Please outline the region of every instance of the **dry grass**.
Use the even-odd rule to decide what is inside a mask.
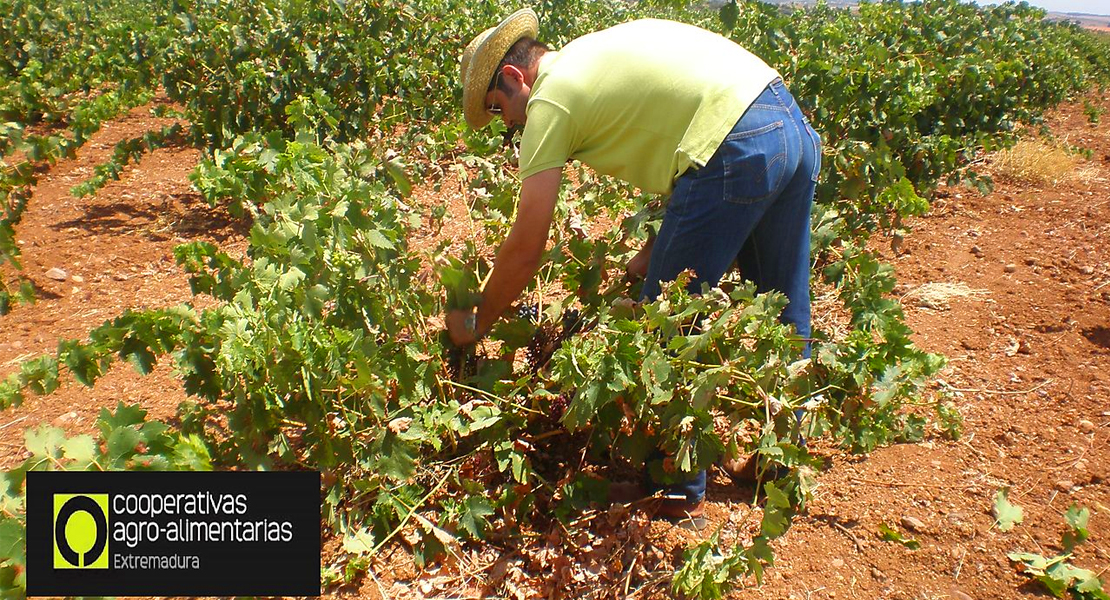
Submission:
[[[994,153],[989,159],[991,174],[997,180],[1036,185],[1089,184],[1097,179],[1097,170],[1081,158],[1057,146],[1051,146],[1039,140],[1021,140],[1013,148]]]
[[[949,283],[935,282],[921,285],[914,288],[901,297],[904,304],[909,301],[918,306],[938,310],[949,310],[949,301],[955,298],[981,298],[988,295],[988,290],[974,289],[963,283]]]

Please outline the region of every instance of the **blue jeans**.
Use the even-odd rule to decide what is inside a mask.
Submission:
[[[745,112],[705,166],[685,173],[677,180],[653,249],[641,299],[654,299],[660,292],[660,282],[670,281],[687,268],[696,274],[688,289],[699,293],[702,282],[714,286],[734,262],[738,263],[743,277],[755,283],[759,292],[778,290],[790,299],[780,318],[784,323],[795,325],[799,337],[811,338],[809,281],[810,269],[810,211],[821,163],[820,139],[780,79],[775,81],[764,90],[752,106]],[[684,494],[689,502],[704,498],[706,475],[703,470],[687,483],[666,487],[670,495]],[[804,353],[808,357],[811,349],[807,342]]]

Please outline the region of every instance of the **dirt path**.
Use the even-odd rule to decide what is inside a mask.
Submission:
[[[900,254],[886,257],[897,269],[909,321],[921,346],[950,357],[937,385],[953,396],[965,421],[965,436],[954,442],[933,434],[922,444],[886,447],[863,459],[825,448],[832,466],[821,475],[817,500],[777,545],[776,562],[761,588],[739,592],[741,598],[1005,598],[1040,595],[1006,559],[1007,552],[1024,551],[1055,555],[1064,526],[1061,514],[1073,501],[1091,509],[1091,541],[1079,548],[1073,563],[1098,572],[1110,565],[1110,443],[1110,222],[1110,134],[1086,124],[1081,104],[1060,110],[1050,121],[1058,136],[1091,151],[1099,179],[1087,184],[1041,188],[1002,184],[988,197],[962,189],[945,189],[930,216],[915,221]],[[172,248],[183,241],[205,239],[240,253],[245,246],[243,231],[204,203],[187,182],[198,153],[185,147],[160,149],[93,198],[75,199],[67,191],[106,158],[115,142],[163,123],[140,108],[105,127],[78,156],[49,170],[36,190],[17,236],[23,245],[25,272],[39,288],[40,301],[0,318],[0,378],[17,369],[20,361],[54,349],[60,339],[79,337],[125,309],[165,306],[189,300],[187,278],[173,263]],[[184,393],[164,364],[150,377],[140,377],[127,365],[117,365],[94,390],[71,383],[55,394],[0,413],[0,465],[10,467],[23,458],[22,429],[49,422],[73,432],[90,432],[99,409],[121,401],[141,403],[156,418],[170,418]],[[709,516],[727,538],[750,509],[718,479],[711,483]],[[1025,522],[1009,533],[998,532],[989,511],[995,492],[1010,486],[1012,500],[1025,509]],[[917,551],[878,538],[879,525],[891,525],[922,543]],[[923,285],[940,283],[968,294],[925,303],[917,295]],[[420,597],[419,587],[400,584],[390,589],[394,597]],[[51,267],[66,270],[65,282],[45,276]],[[376,585],[366,584],[362,591],[377,595]],[[1108,109],[1110,100],[1095,98]]]
[[[17,370],[21,361],[55,351],[60,340],[85,338],[90,330],[127,310],[170,306],[191,300],[187,276],[174,264],[173,247],[186,241],[205,240],[231,248],[245,248],[244,232],[229,221],[225,210],[209,208],[187,180],[200,155],[196,150],[182,146],[159,149],[93,196],[79,199],[72,196],[69,189],[92,176],[94,167],[106,161],[117,142],[173,122],[150,116],[150,106],[135,109],[123,117],[107,124],[78,152],[77,158],[59,163],[41,177],[16,234],[22,251],[23,275],[33,281],[39,298],[34,305],[18,306],[0,320],[0,378]],[[150,377],[141,377],[130,365],[117,364],[92,390],[72,382],[48,397],[33,397],[21,407],[0,412],[0,467],[9,468],[23,459],[23,429],[43,423],[54,424],[72,432],[92,432],[100,407],[114,407],[118,402],[139,403],[149,411],[151,418],[171,418],[185,395],[167,365],[160,365]],[[53,269],[64,271],[64,281],[46,275]]]

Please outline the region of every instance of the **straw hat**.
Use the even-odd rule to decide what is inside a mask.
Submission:
[[[463,87],[463,106],[465,119],[472,128],[479,129],[488,124],[493,117],[486,112],[485,97],[497,67],[511,46],[524,37],[536,38],[538,34],[538,17],[532,9],[527,8],[516,11],[506,18],[497,26],[486,30],[474,38],[464,51],[461,58],[461,79]]]

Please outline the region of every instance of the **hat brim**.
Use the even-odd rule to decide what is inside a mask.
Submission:
[[[463,107],[464,117],[469,126],[476,129],[486,126],[493,118],[486,110],[485,97],[497,67],[511,46],[521,39],[527,37],[535,39],[538,35],[538,17],[532,9],[526,8],[517,11],[507,17],[497,26],[486,30],[474,38],[464,51],[461,60],[461,76],[463,88]]]

